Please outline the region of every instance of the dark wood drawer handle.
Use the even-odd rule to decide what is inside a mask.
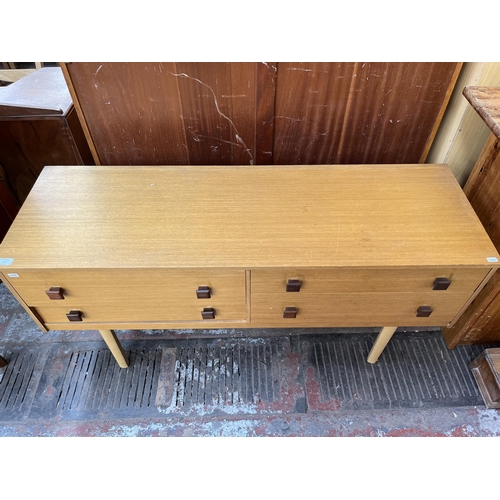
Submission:
[[[419,306],[416,316],[419,317],[429,317],[433,311],[433,309],[429,306]]]
[[[285,307],[283,315],[283,318],[296,318],[297,312],[297,311],[296,307]]]
[[[297,279],[288,279],[288,281],[286,285],[286,292],[299,292],[300,290],[301,285],[301,281]]]
[[[447,290],[451,283],[451,280],[448,279],[443,277],[439,277],[435,279],[433,287],[433,290]]]
[[[65,299],[63,290],[61,287],[50,287],[50,289],[45,292],[49,298],[49,299],[54,300],[61,300]]]
[[[215,319],[215,312],[214,308],[210,307],[206,307],[208,308],[204,308],[202,312],[201,312],[203,320],[211,319]]]
[[[199,286],[197,290],[196,289],[196,294],[198,299],[207,299],[211,298],[211,291],[209,286]]]
[[[70,312],[66,314],[67,317],[69,321],[82,321],[82,312],[79,310],[70,310]]]

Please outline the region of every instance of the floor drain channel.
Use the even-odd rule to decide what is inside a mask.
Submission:
[[[47,357],[47,348],[43,347],[34,350],[21,347],[13,347],[2,351],[8,359],[8,365],[2,369],[2,375],[0,379],[0,420],[3,421],[14,419],[19,419],[27,415],[31,407],[45,362]]]
[[[308,392],[311,409],[320,409],[328,403],[336,402],[337,406],[349,409],[389,408],[394,407],[408,408],[481,405],[481,398],[468,366],[469,362],[481,350],[481,346],[458,346],[453,350],[448,349],[441,338],[436,336],[419,337],[399,335],[391,340],[376,364],[367,364],[366,359],[372,343],[364,339],[352,339],[347,343],[342,338],[328,337],[303,342],[303,350],[307,355],[306,365],[313,367],[312,371],[307,371],[309,388],[319,387],[320,399],[316,399],[312,391]]]
[[[214,406],[229,405],[241,403],[254,404],[262,401],[268,403],[280,399],[280,365],[279,361],[280,349],[277,343],[257,344],[205,345],[191,346],[179,348],[175,366],[175,381],[174,388],[175,406],[179,408],[195,405]]]
[[[82,351],[73,352],[70,357],[57,399],[56,405],[59,411],[66,411],[83,410],[91,412],[97,410],[112,409],[110,410],[150,408],[154,406],[157,381],[162,353],[162,348],[132,350],[128,351],[130,366],[127,370],[120,368],[111,354],[107,349]]]

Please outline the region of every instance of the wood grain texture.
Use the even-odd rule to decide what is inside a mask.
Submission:
[[[457,75],[458,63],[279,63],[276,101],[274,164],[314,164],[329,163],[338,164],[417,163],[422,161],[429,146]]]
[[[78,120],[88,146],[95,165],[102,165],[98,154],[85,116],[81,107],[79,95],[76,93],[73,82],[69,74],[67,63],[59,63],[67,85],[77,114]]]
[[[180,321],[193,321],[202,320],[201,312],[207,307],[213,307],[216,312],[216,319],[222,321],[245,321],[245,304],[234,301],[219,302],[214,300],[212,305],[208,305],[207,302],[190,304],[186,302],[167,300],[156,297],[156,301],[145,298],[141,300],[137,299],[133,302],[121,303],[116,300],[103,300],[101,304],[82,305],[79,309],[82,314],[81,329],[85,329],[85,323],[105,323],[118,324],[122,322],[138,322],[146,320],[166,323]],[[68,323],[67,315],[71,309],[60,304],[35,307],[37,312],[46,324],[51,323]]]
[[[233,164],[250,165],[269,148],[269,139],[272,135],[272,120],[256,134],[256,119],[267,122],[272,108],[274,70],[270,67],[259,68],[255,63],[72,63],[66,65],[68,79],[81,108],[81,117],[88,127],[88,134],[101,164],[108,165],[146,165],[169,164],[174,165]],[[256,80],[262,88],[256,95]],[[257,149],[256,136],[259,144]]]
[[[500,198],[498,191],[500,184],[500,142],[492,133],[479,159],[464,188],[464,192],[486,230],[489,236],[497,248],[500,248]]]
[[[485,349],[469,366],[473,373],[487,408],[500,408],[500,349]]]
[[[96,305],[117,303],[124,306],[140,301],[150,302],[161,306],[162,302],[175,303],[187,303],[193,306],[199,306],[202,302],[207,307],[212,300],[224,303],[240,303],[243,307],[245,303],[245,274],[243,270],[230,271],[222,269],[213,270],[207,269],[189,269],[185,270],[167,269],[131,269],[125,271],[121,269],[77,269],[71,270],[22,271],[14,278],[7,277],[30,306],[53,305],[45,291],[56,286],[64,288],[64,300],[56,305],[65,308],[77,308],[84,305]],[[201,284],[211,288],[211,299],[202,301],[197,298],[196,291]]]
[[[378,293],[334,294],[311,295],[288,294],[284,292],[280,294],[252,294],[252,325],[267,325],[271,327],[288,326],[293,327],[334,325],[339,327],[358,326],[383,326],[387,324],[405,325],[410,324],[416,326],[446,325],[456,314],[469,295],[465,293],[450,294],[416,293],[402,293],[398,292]],[[286,321],[283,317],[284,307],[296,307],[298,312],[294,322]],[[417,309],[424,305],[429,306],[434,310],[429,317],[417,317]]]
[[[397,329],[397,327],[387,326],[382,328],[378,335],[374,344],[368,355],[367,362],[372,363],[376,363],[380,355],[384,349],[387,344],[390,340]]]
[[[222,166],[184,167],[46,167],[0,247],[1,257],[16,259],[11,269],[112,268],[178,268],[331,267],[486,266],[488,257],[500,258],[454,177],[446,166],[391,165],[363,166],[226,167]]]
[[[45,165],[75,165],[82,164],[81,156],[76,148],[72,134],[64,117],[30,120],[0,120],[0,161],[6,172],[8,181],[17,200],[21,205],[25,200]]]
[[[203,165],[401,163],[415,163],[423,161],[432,141],[453,88],[461,63],[71,63],[62,65],[73,99],[97,162],[106,165]]]
[[[291,268],[287,269],[256,269],[252,271],[252,294],[263,294],[268,293],[275,294],[284,292],[289,278],[298,278],[301,283],[300,291],[296,296],[339,293],[380,292],[406,292],[410,290],[416,292],[427,292],[433,290],[434,280],[438,277],[446,277],[453,282],[446,291],[440,290],[435,292],[466,292],[470,294],[475,290],[487,273],[486,269],[463,269],[459,268],[425,269],[384,269],[382,274],[379,269],[322,269]]]
[[[500,223],[497,218],[500,211],[500,197],[498,193],[500,185],[500,142],[492,132],[466,183],[464,191],[481,222],[496,248],[500,249]],[[500,280],[496,273],[479,292],[470,305],[453,325],[444,332],[446,343],[452,348],[459,344],[477,344],[500,341]],[[472,91],[467,93],[472,101],[477,95],[480,99],[475,101],[476,111],[480,112],[479,102],[485,102],[484,92],[478,92],[472,87]],[[500,94],[498,94],[496,104],[492,101],[488,101],[487,107],[491,110],[500,105]],[[488,114],[490,120],[494,116],[494,112]],[[487,118],[483,111],[480,118]]]
[[[487,86],[483,87],[474,86],[470,86],[463,89],[463,94],[491,131],[495,135],[497,139],[500,139],[500,87],[491,87]]]

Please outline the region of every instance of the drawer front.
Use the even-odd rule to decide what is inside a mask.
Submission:
[[[221,304],[216,302],[202,306],[198,305],[190,306],[180,303],[167,304],[163,303],[151,304],[145,307],[139,304],[134,306],[123,306],[119,304],[85,305],[74,309],[67,307],[37,307],[36,311],[45,324],[61,324],[61,329],[66,325],[74,325],[81,324],[83,330],[85,323],[107,323],[160,322],[165,324],[179,322],[198,322],[206,324],[209,329],[211,320],[203,320],[202,311],[206,308],[213,308],[215,321],[240,321],[245,319],[245,309],[231,304]],[[81,321],[70,321],[66,315],[72,310],[81,311]]]
[[[45,322],[69,322],[65,315],[71,310],[82,310],[82,321],[97,322],[156,321],[202,321],[201,311],[205,308],[215,308],[217,320],[246,320],[246,302],[245,271],[235,271],[199,270],[195,269],[182,270],[147,269],[141,270],[115,269],[111,270],[20,271],[18,278],[9,278],[10,282],[29,306],[34,307]],[[45,291],[57,286],[62,289],[63,300],[51,300]],[[197,291],[199,287],[209,287],[210,298],[198,298]]]
[[[299,296],[301,293],[261,294],[252,294],[252,305],[251,322],[257,326],[286,326],[290,327],[301,326],[321,327],[374,326],[443,326],[451,321],[469,297],[469,293],[440,294],[430,293],[393,293],[325,294]],[[417,311],[420,306],[430,306],[433,312],[427,317],[417,317]],[[296,308],[296,318],[282,318],[285,308]]]
[[[347,293],[382,292],[421,292],[432,291],[436,278],[446,278],[452,282],[446,290],[435,290],[436,293],[446,293],[467,292],[470,296],[490,270],[482,268],[449,268],[435,269],[431,268],[415,269],[340,269],[262,269],[251,271],[251,286],[252,294],[278,293],[285,292],[288,279],[298,279],[300,283],[300,294],[324,294]]]

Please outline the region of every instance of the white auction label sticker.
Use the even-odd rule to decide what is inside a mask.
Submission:
[[[495,257],[487,257],[487,261],[490,262],[498,262],[498,259]]]
[[[0,266],[10,266],[13,262],[14,259],[12,258],[0,258]]]
[[[16,273],[8,273],[8,277],[14,278],[18,278],[20,276]]]

